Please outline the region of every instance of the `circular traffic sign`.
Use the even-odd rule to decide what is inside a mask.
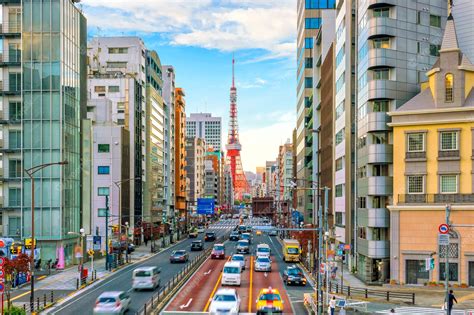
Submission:
[[[5,262],[5,258],[4,257],[0,257],[0,266],[3,266]]]
[[[3,239],[0,239],[0,246],[1,248],[5,247],[5,243]]]
[[[2,283],[0,283],[0,293],[4,292],[4,284]]]
[[[442,234],[448,234],[449,232],[449,226],[446,224],[440,224],[438,228],[439,233]]]

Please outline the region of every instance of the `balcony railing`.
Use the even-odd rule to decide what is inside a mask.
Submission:
[[[439,204],[454,203],[467,204],[474,203],[474,194],[398,194],[398,204]]]
[[[406,152],[406,158],[407,160],[412,159],[426,159],[426,151],[421,151],[419,152]]]
[[[439,150],[438,155],[439,158],[458,158],[460,157],[460,153],[459,150],[450,150],[446,151],[442,150]]]
[[[19,22],[2,22],[4,23],[0,23],[0,33],[3,34],[20,34],[21,32],[21,23]]]
[[[0,93],[7,94],[17,94],[21,93],[21,89],[19,85],[10,84],[10,85],[6,82],[0,81]]]

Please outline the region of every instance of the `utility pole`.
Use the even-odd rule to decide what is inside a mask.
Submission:
[[[318,291],[318,301],[317,305],[318,311],[318,315],[322,315],[323,313],[323,307],[324,299],[323,301],[322,280],[322,276],[320,270],[322,259],[323,237],[323,227],[322,229],[323,223],[323,218],[322,214],[323,210],[321,206],[319,206],[318,211],[318,229],[319,227],[318,234],[318,263],[317,267],[318,277],[317,276],[318,281],[317,285]],[[315,193],[316,195],[316,191],[315,189]]]
[[[448,240],[448,245],[445,246],[445,290],[445,294],[446,310],[446,314],[448,315],[450,314],[449,305],[449,242]],[[447,203],[445,210],[446,223],[449,227],[450,225],[450,217],[451,205]]]
[[[109,212],[109,196],[107,195],[105,196],[106,208],[106,213],[105,218],[106,222],[105,231],[105,239],[106,245],[105,243],[106,253],[106,261],[105,265],[107,272],[109,269],[109,255],[108,236],[108,230]]]

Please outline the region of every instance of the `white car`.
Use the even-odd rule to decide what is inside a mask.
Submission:
[[[93,310],[93,314],[124,314],[129,308],[131,301],[130,297],[127,292],[119,291],[111,291],[107,292],[104,292],[97,298],[95,306]]]
[[[204,233],[205,232],[205,228],[203,227],[198,227],[197,230],[198,233]]]
[[[241,264],[241,269],[244,270],[245,270],[246,261],[245,260],[245,256],[241,254],[233,254],[231,260],[233,262],[237,262]]]
[[[270,272],[271,270],[271,261],[269,257],[262,256],[258,256],[255,260],[254,269],[256,271],[266,271]]]
[[[240,304],[241,300],[235,289],[230,289],[224,288],[226,289],[220,289],[217,291],[212,299],[209,309],[210,315],[224,314],[228,314],[235,315],[239,314],[240,308]]]
[[[271,252],[270,246],[267,244],[258,244],[256,250],[256,256],[262,256],[270,258]]]

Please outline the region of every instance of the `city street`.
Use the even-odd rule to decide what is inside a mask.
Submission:
[[[179,243],[138,264],[126,267],[116,272],[96,285],[93,286],[69,300],[47,311],[46,314],[91,314],[96,298],[102,293],[106,291],[128,291],[131,296],[132,302],[129,313],[133,314],[143,306],[156,291],[134,291],[131,289],[132,279],[132,273],[134,269],[140,266],[156,266],[161,268],[161,284],[165,283],[178,273],[184,266],[184,264],[169,264],[169,256],[173,250],[186,249],[189,253],[189,258],[191,259],[197,256],[201,252],[190,252],[190,246],[191,242],[196,239],[187,239]],[[217,238],[230,231],[230,227],[223,229],[210,229],[216,232]],[[211,247],[213,243],[205,242],[205,248]],[[203,234],[199,234],[198,239],[203,239]]]
[[[282,260],[281,247],[277,237],[270,237],[266,234],[259,236],[256,235],[254,230],[250,253],[246,258],[246,269],[242,272],[241,279],[241,286],[235,287],[241,299],[240,310],[241,313],[249,313],[256,312],[256,300],[261,289],[271,287],[279,290],[284,302],[284,314],[304,314],[307,312],[303,304],[303,294],[312,291],[311,287],[308,283],[305,287],[293,286],[286,286],[282,280],[282,276],[287,264]],[[235,251],[236,242],[227,241],[225,244],[226,248],[226,259],[221,260],[209,259],[204,263],[175,296],[173,300],[166,306],[165,311],[182,311],[203,312],[208,311],[209,305],[209,301],[217,290],[222,287],[220,283],[222,270],[224,265]],[[266,243],[271,247],[272,272],[256,272],[253,267],[254,254],[256,246],[261,243]]]

